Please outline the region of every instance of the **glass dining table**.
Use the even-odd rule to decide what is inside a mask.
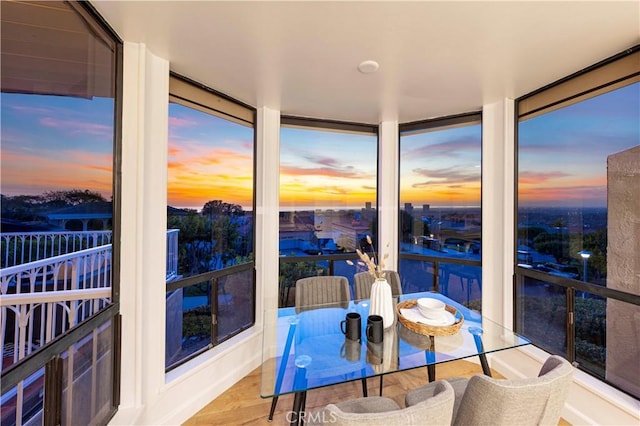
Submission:
[[[435,367],[440,363],[472,357],[479,357],[484,374],[491,375],[485,354],[531,344],[529,340],[465,307],[441,294],[432,292],[401,294],[397,302],[427,297],[438,298],[456,310],[457,320],[462,320],[462,324],[454,334],[431,336],[412,331],[396,319],[394,325],[384,330],[383,340],[379,343],[367,342],[366,329],[369,306],[369,300],[353,301],[338,304],[307,306],[302,310],[291,307],[265,310],[261,378],[261,398],[276,398],[268,416],[271,420],[278,396],[294,393],[293,408],[287,417],[291,425],[297,425],[304,417],[306,391],[355,380],[363,381],[363,394],[367,394],[366,379],[420,367],[427,367],[429,381],[435,380]],[[349,312],[359,313],[361,318],[361,341],[354,341],[346,338],[341,329],[341,322]]]

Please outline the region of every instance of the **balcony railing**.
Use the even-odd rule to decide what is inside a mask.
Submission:
[[[2,362],[0,371],[19,361],[50,341],[96,313],[111,302],[111,243],[111,231],[94,231],[90,232],[18,233],[1,234],[3,265],[12,264],[0,270],[0,358]],[[167,262],[166,277],[168,282],[178,276],[178,229],[167,230]]]
[[[0,270],[0,315],[2,326],[0,330],[1,343],[0,351],[3,369],[10,365],[19,361],[40,347],[96,313],[111,301],[111,244],[5,268]]]
[[[0,235],[1,252],[0,267],[4,268],[75,252],[112,243],[112,231],[107,231],[61,232],[27,232],[5,233]]]

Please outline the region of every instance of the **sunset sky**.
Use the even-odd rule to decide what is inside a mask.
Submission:
[[[600,96],[522,122],[519,126],[519,202],[521,206],[541,206],[606,207],[607,176],[606,161],[608,155],[620,152],[640,144],[640,83],[636,83]]]
[[[89,100],[76,98],[1,93],[1,161],[0,190],[3,195],[38,195],[52,190],[85,189],[99,192],[107,199],[111,199],[113,100],[97,98]],[[606,206],[606,156],[640,144],[640,82],[611,93],[522,122],[519,126],[519,198],[522,206]],[[250,128],[171,103],[169,125],[168,203],[173,206],[199,209],[209,200],[218,199],[251,209],[253,156],[253,132]],[[363,207],[369,200],[375,205],[376,189],[376,140],[374,136],[283,128],[281,132],[280,199],[282,208]],[[480,201],[480,125],[457,128],[401,137],[401,203],[429,204],[435,207],[451,205],[478,206]]]
[[[401,136],[400,143],[400,158],[401,164],[400,177],[400,204],[411,203],[416,207],[428,204],[432,207],[453,206],[475,207],[480,206],[481,192],[481,127],[479,124]]]
[[[371,202],[374,207],[376,203],[377,136],[291,128],[281,128],[280,139],[280,205],[282,209],[297,208],[337,208],[364,207],[366,202]]]
[[[201,209],[207,201],[216,200],[240,205],[246,210],[252,210],[253,184],[253,132],[252,128],[176,104],[171,103],[169,109],[168,195],[168,204],[175,207]]]
[[[0,190],[3,195],[39,195],[47,191],[71,189],[87,189],[100,193],[107,199],[111,199],[112,190],[113,146],[113,99],[95,98],[91,100],[58,96],[28,95],[1,93],[1,170]]]

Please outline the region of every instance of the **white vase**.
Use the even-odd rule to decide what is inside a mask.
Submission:
[[[371,289],[370,304],[369,315],[380,315],[383,319],[383,325],[385,329],[392,326],[395,320],[394,303],[390,286],[385,278],[377,278],[374,282]]]

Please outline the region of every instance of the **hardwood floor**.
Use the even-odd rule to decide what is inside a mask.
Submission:
[[[273,422],[269,423],[267,419],[272,399],[264,399],[260,397],[260,367],[248,375],[206,406],[182,425],[187,426],[220,425],[287,425],[287,413],[291,410],[293,402],[293,395],[285,395],[279,398]],[[412,370],[390,374],[384,377],[383,395],[394,399],[400,406],[404,406],[404,397],[406,392],[428,382],[426,367]],[[358,380],[311,391],[307,393],[306,410],[314,411],[332,402],[361,397],[362,393],[361,381]],[[474,374],[482,374],[480,365],[461,360],[437,365],[436,378],[459,377],[469,377]],[[378,395],[379,379],[369,379],[368,384],[368,395]],[[561,419],[559,425],[571,425]],[[500,377],[496,372],[493,377]]]

